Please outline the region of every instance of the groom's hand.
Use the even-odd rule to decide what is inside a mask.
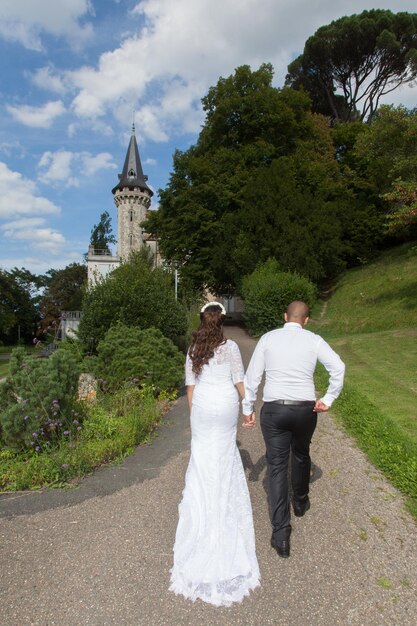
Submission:
[[[243,420],[242,427],[247,428],[252,428],[256,426],[256,413],[252,411],[252,414],[248,415],[243,415]]]
[[[328,411],[330,407],[325,404],[320,400],[317,400],[314,407],[313,411],[319,413],[320,413]]]

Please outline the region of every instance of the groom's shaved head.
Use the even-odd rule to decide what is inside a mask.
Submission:
[[[307,317],[309,317],[309,308],[305,302],[301,301],[292,301],[288,306],[286,311],[287,315],[287,321],[292,322],[297,322],[303,324]]]

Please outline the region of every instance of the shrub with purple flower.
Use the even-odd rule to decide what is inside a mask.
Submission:
[[[47,359],[30,357],[21,347],[13,351],[10,363],[10,374],[2,386],[1,395],[1,404],[4,408],[0,415],[0,427],[2,438],[7,446],[17,450],[27,448],[39,452],[60,442],[65,431],[66,440],[77,436],[79,426],[83,418],[83,409],[77,404],[77,390],[79,371],[78,363],[70,351],[58,350]],[[75,425],[73,420],[77,416]]]

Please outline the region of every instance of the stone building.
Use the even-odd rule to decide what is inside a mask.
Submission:
[[[143,172],[133,123],[132,132],[122,172],[119,176],[119,182],[112,190],[115,204],[117,208],[118,218],[117,222],[118,232],[117,254],[114,256],[106,250],[98,250],[91,246],[88,251],[87,261],[88,271],[88,280],[90,284],[94,284],[116,268],[122,260],[127,260],[132,251],[139,250],[145,245],[149,247],[153,254],[155,265],[160,265],[161,261],[156,239],[149,236],[143,229],[141,224],[145,219],[150,206],[153,193],[147,184],[148,177]]]

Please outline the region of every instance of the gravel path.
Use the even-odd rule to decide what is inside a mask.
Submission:
[[[151,446],[141,447],[123,466],[105,468],[85,480],[79,489],[68,492],[18,494],[0,497],[1,570],[0,625],[5,626],[41,625],[46,626],[122,625],[257,626],[415,625],[417,610],[417,581],[416,526],[404,509],[401,496],[369,463],[348,437],[337,427],[331,417],[322,415],[312,444],[312,458],[315,466],[311,486],[312,509],[302,518],[293,520],[291,559],[281,560],[269,546],[270,527],[267,513],[264,448],[260,431],[238,430],[239,446],[246,469],[253,506],[262,586],[241,603],[230,608],[217,609],[198,601],[194,604],[168,592],[169,579],[178,505],[183,487],[190,435],[185,397],[180,400]],[[242,329],[228,328],[228,334],[239,342],[246,363],[255,344]]]

